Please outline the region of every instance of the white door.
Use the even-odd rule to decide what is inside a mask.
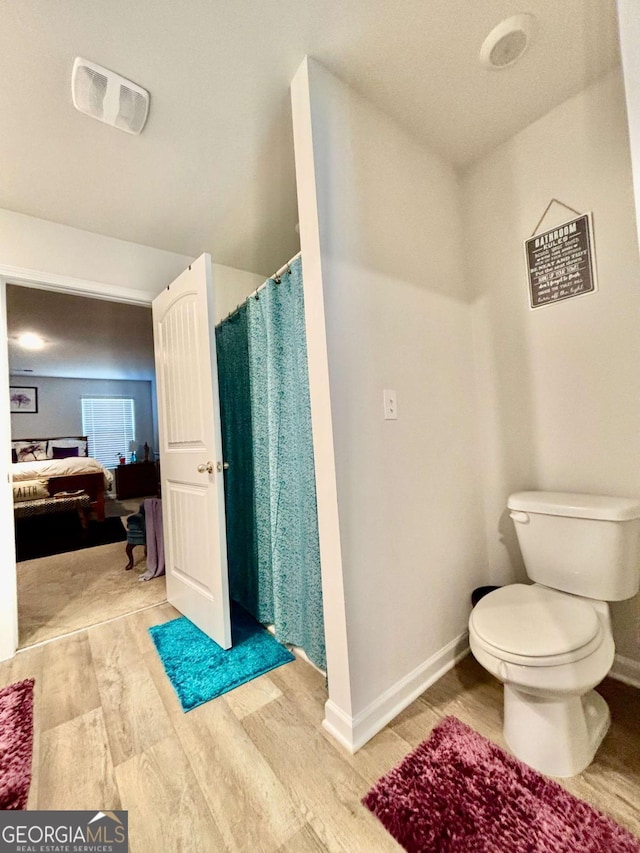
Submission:
[[[165,551],[168,601],[223,648],[231,648],[231,638],[220,419],[214,324],[211,260],[209,254],[203,254],[152,302],[153,313]]]

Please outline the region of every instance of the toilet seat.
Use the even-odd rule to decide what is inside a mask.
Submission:
[[[581,660],[596,650],[603,641],[603,627],[596,611],[587,601],[540,585],[514,584],[494,591],[480,600],[472,612],[469,625],[475,644],[491,655],[501,660],[521,665],[539,667],[561,665]]]

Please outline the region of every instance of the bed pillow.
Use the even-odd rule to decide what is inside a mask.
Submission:
[[[40,479],[24,480],[13,483],[13,501],[15,503],[49,497],[48,486],[47,488],[48,481]]]
[[[51,446],[51,458],[56,459],[62,459],[72,457],[79,457],[79,446],[69,447]]]
[[[78,457],[87,457],[87,441],[73,438],[58,438],[48,441],[48,458],[66,458],[64,457],[53,457],[53,446],[59,449],[63,448],[67,449],[72,448],[76,448]]]
[[[47,442],[38,442],[18,441],[13,444],[16,451],[18,462],[25,462],[45,460],[49,458],[47,452]]]

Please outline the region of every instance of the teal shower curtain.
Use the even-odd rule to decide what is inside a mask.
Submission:
[[[278,283],[272,280],[216,330],[224,454],[230,465],[225,477],[230,585],[231,595],[262,623],[274,623],[277,639],[302,647],[315,664],[326,669],[318,532],[307,361],[301,259],[296,259]]]
[[[231,598],[242,603],[245,608],[256,615],[257,577],[255,572],[246,570],[255,564],[255,551],[256,545],[254,508],[251,403],[247,325],[247,305],[245,304],[228,320],[217,327],[216,332],[219,389],[224,458],[229,465],[230,475],[225,474],[225,499],[230,592]]]

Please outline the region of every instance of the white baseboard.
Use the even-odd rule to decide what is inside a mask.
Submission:
[[[629,685],[640,689],[640,662],[616,653],[613,666],[608,675],[613,678]]]
[[[323,727],[346,749],[352,753],[356,751],[353,747],[353,721],[351,717],[344,712],[329,699],[325,704],[325,717],[322,723]]]
[[[468,633],[465,631],[417,667],[410,673],[384,692],[355,717],[351,717],[329,700],[325,705],[325,718],[322,726],[343,746],[353,754],[359,749],[430,686],[469,653]]]

